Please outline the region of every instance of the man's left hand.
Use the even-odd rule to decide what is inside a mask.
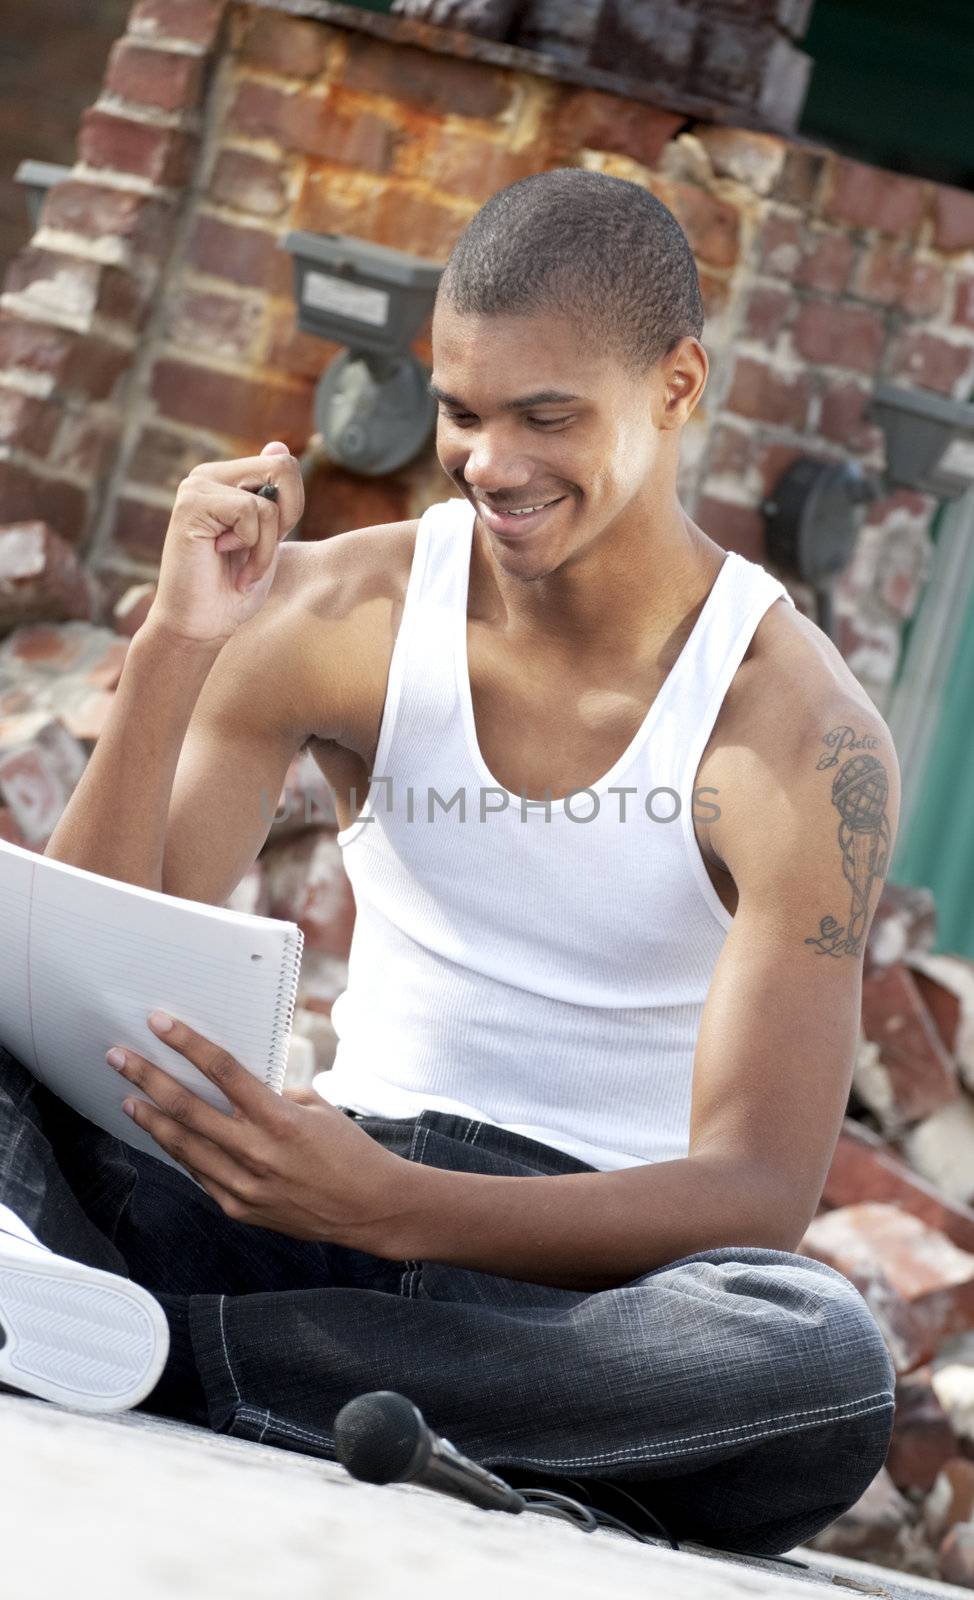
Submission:
[[[185,1024],[154,1011],[147,1020],[154,1033],[201,1072],[230,1101],[232,1112],[217,1110],[135,1051],[117,1046],[107,1054],[110,1065],[149,1098],[127,1100],[124,1107],[134,1122],[197,1180],[228,1217],[301,1239],[333,1242],[384,1256],[394,1217],[402,1207],[411,1169],[408,1162],[385,1149],[345,1114],[308,1088],[275,1094],[226,1051]]]

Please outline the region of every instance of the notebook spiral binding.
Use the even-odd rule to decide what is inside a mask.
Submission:
[[[288,1046],[292,1027],[304,945],[303,931],[295,926],[285,937],[285,955],[282,961],[280,978],[274,1004],[274,1020],[270,1046],[269,1058],[265,1081],[276,1092],[280,1092],[283,1086],[287,1065]]]

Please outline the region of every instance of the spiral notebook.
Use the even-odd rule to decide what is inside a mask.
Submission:
[[[150,1031],[145,1018],[154,1007],[168,1012],[225,1048],[276,1093],[283,1087],[304,936],[296,924],[205,905],[113,880],[0,841],[0,1042],[55,1094],[98,1126],[171,1165],[177,1165],[121,1111],[122,1099],[138,1093],[105,1062],[105,1051],[113,1044],[128,1046],[160,1066],[212,1105],[228,1111],[228,1101],[199,1071]]]

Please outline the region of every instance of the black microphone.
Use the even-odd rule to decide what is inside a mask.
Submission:
[[[334,1424],[337,1458],[353,1477],[371,1483],[414,1482],[483,1507],[517,1513],[527,1508],[525,1499],[500,1478],[461,1454],[450,1441],[432,1432],[418,1408],[401,1393],[386,1390],[367,1393],[348,1402],[338,1413]]]

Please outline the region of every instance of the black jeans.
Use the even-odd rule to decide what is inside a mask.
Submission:
[[[837,1272],[806,1257],[748,1246],[701,1251],[611,1289],[591,1292],[536,1285],[428,1261],[390,1261],[329,1243],[311,1244],[228,1219],[209,1197],[180,1173],[108,1136],[69,1109],[0,1047],[0,1198],[55,1252],[130,1277],[161,1297],[174,1327],[188,1328],[197,1374],[183,1396],[171,1373],[162,1382],[168,1412],[230,1434],[334,1460],[333,1418],[344,1403],[362,1392],[389,1388],[405,1393],[460,1450],[520,1485],[586,1479],[593,1487],[618,1484],[642,1500],[678,1539],[761,1555],[781,1554],[821,1530],[858,1499],[885,1460],[892,1427],[894,1372],[878,1327],[859,1292]],[[359,1118],[368,1134],[405,1158],[452,1170],[525,1176],[592,1170],[582,1162],[528,1138],[456,1115],[428,1110],[410,1119]],[[625,1502],[609,1507],[630,1521]]]

